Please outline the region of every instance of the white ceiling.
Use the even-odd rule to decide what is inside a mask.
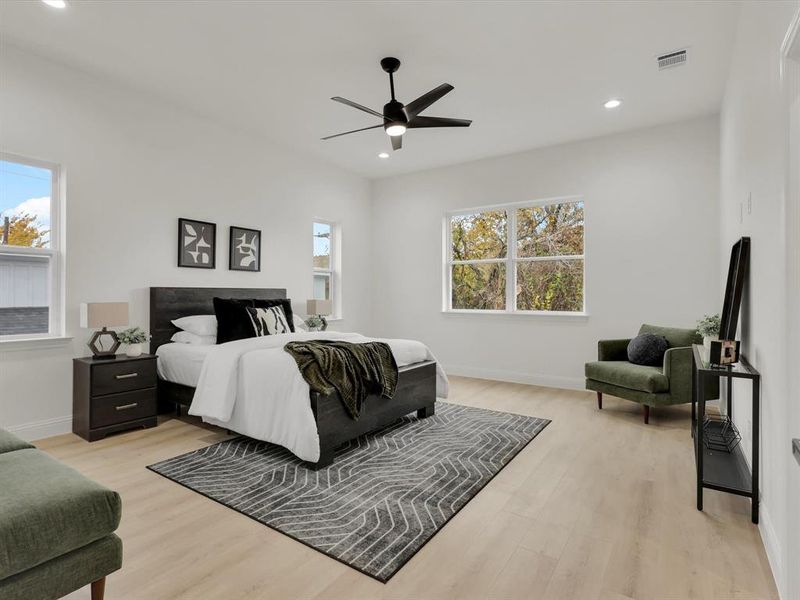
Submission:
[[[67,10],[51,9],[38,0],[1,0],[0,35],[13,44],[162,97],[215,120],[259,133],[371,178],[461,162],[712,113],[719,109],[738,10],[736,3],[722,2],[435,2],[311,2],[70,0]],[[371,116],[328,100],[337,94],[380,111],[389,98],[388,79],[377,63],[390,54],[404,62],[396,76],[397,99],[407,102],[445,81],[456,89],[425,112],[430,115],[474,119],[469,129],[429,129],[408,131],[401,151],[391,153],[388,137],[380,129],[322,142],[319,137],[377,123]],[[684,67],[657,72],[655,55],[688,46],[690,59]],[[623,97],[624,105],[613,112],[601,104],[610,97]],[[385,161],[376,156],[385,149],[392,155]]]

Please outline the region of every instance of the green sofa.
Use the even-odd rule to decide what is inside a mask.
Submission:
[[[702,339],[695,330],[665,327],[643,324],[638,334],[651,333],[665,337],[669,344],[662,366],[644,366],[631,363],[627,361],[627,349],[630,339],[602,340],[598,342],[598,361],[585,363],[586,388],[597,392],[598,409],[602,409],[602,394],[604,393],[642,404],[645,424],[649,423],[650,407],[689,403],[692,398],[692,344],[702,343]],[[705,398],[710,399],[718,397],[718,388],[710,385]]]
[[[96,483],[0,428],[0,597],[4,600],[44,600],[60,598],[90,583],[92,600],[102,600],[106,576],[120,568],[122,559],[122,542],[115,534],[121,515],[121,500],[118,494]]]

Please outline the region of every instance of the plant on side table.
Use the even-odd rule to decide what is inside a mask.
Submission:
[[[136,357],[142,355],[142,344],[146,343],[150,338],[149,334],[145,332],[139,327],[135,327],[123,331],[117,336],[120,342],[127,345],[126,354],[130,357]]]
[[[306,318],[305,323],[311,333],[312,332],[325,330],[326,324],[323,318],[317,315],[311,315]]]
[[[703,336],[705,350],[710,350],[711,340],[719,340],[719,333],[721,325],[721,321],[719,313],[711,316],[707,315],[702,319],[697,322],[697,331],[699,335]]]

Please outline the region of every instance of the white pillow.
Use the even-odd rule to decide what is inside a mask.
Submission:
[[[195,345],[216,345],[216,335],[199,335],[186,331],[181,331],[174,334],[171,338],[172,342]]]
[[[295,331],[308,331],[308,327],[305,323],[305,321],[296,314],[293,314],[293,320]]]
[[[217,320],[215,315],[196,315],[179,318],[172,321],[172,324],[180,329],[194,334],[200,336],[217,336]]]

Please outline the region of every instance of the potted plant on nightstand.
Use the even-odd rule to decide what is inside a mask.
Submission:
[[[322,318],[318,315],[310,315],[305,321],[306,326],[308,327],[308,331],[311,332],[321,331],[325,329],[325,324]]]
[[[720,315],[718,314],[711,316],[707,315],[697,323],[697,332],[703,337],[705,350],[710,350],[711,340],[719,340],[719,333],[721,325]]]
[[[117,336],[120,342],[127,345],[126,354],[130,357],[136,357],[142,355],[142,344],[146,343],[149,339],[149,335],[140,328],[138,327],[133,327],[122,332]]]

